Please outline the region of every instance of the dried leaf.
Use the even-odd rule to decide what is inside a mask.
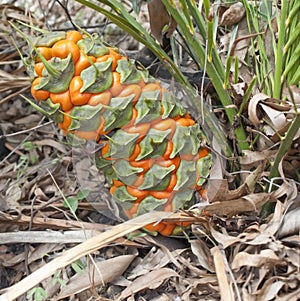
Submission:
[[[142,275],[149,273],[150,271],[159,269],[163,267],[169,263],[170,262],[170,258],[159,248],[153,247],[138,265],[132,270],[130,274],[127,278],[130,280]]]
[[[135,257],[135,255],[124,255],[116,257],[96,263],[96,264],[86,268],[83,273],[77,274],[73,277],[69,281],[67,286],[63,287],[57,299],[58,300],[65,298],[83,291],[92,287],[96,287],[111,282],[121,276]]]
[[[219,24],[221,26],[231,26],[239,22],[244,18],[245,14],[245,9],[242,3],[241,2],[237,2],[229,7],[220,17],[221,17],[221,20]]]
[[[227,180],[221,179],[208,179],[208,190],[207,192],[208,198],[211,203],[218,202],[223,202],[239,198],[253,192],[256,184],[261,175],[264,170],[265,164],[259,164],[257,168],[247,176],[243,184],[238,188],[234,190],[229,190]]]
[[[211,254],[210,255],[210,251],[207,245],[204,241],[200,240],[191,240],[190,243],[192,252],[196,255],[200,265],[210,272],[214,272],[215,271]]]
[[[282,222],[282,225],[277,233],[278,237],[283,237],[289,235],[299,234],[300,232],[300,218],[299,220],[300,212],[300,207],[297,208],[287,213],[284,218]]]
[[[65,154],[67,153],[67,151],[64,145],[60,142],[50,139],[42,139],[44,140],[34,141],[33,142],[33,143],[41,146],[47,146],[45,145],[55,148],[62,153]]]
[[[243,266],[258,267],[269,265],[267,266],[271,267],[274,265],[286,265],[286,263],[282,261],[282,259],[277,256],[273,251],[269,249],[264,249],[266,250],[262,250],[259,254],[250,254],[246,252],[240,252],[235,256],[231,265],[232,269],[238,269]]]
[[[278,277],[271,277],[266,281],[261,289],[255,292],[255,294],[258,298],[257,297],[258,301],[266,301],[273,300],[275,297],[277,301],[277,299],[276,297],[281,288],[285,285],[286,285],[286,281],[281,281],[283,280],[278,279]]]
[[[250,99],[248,107],[248,112],[250,121],[255,125],[257,125],[261,124],[261,115],[259,115],[258,110],[258,106],[261,101],[269,98],[270,97],[265,94],[261,93],[259,93],[255,95]]]
[[[163,30],[166,26],[168,26],[167,35],[167,37],[170,37],[174,31],[177,25],[175,21],[169,14],[167,10],[163,4],[161,0],[153,0],[148,3],[148,7],[150,23],[151,33],[160,43],[162,42],[162,38]]]
[[[219,285],[221,297],[221,300],[226,300],[230,301],[230,300],[234,301],[235,299],[234,294],[232,290],[232,286],[230,285],[229,276],[229,270],[228,272],[229,267],[228,267],[226,258],[225,253],[220,250],[218,246],[211,248],[211,253],[213,257],[216,270],[216,273]]]
[[[174,276],[179,277],[179,276],[174,270],[167,268],[161,268],[161,269],[153,271],[142,276],[141,276],[134,281],[125,289],[122,292],[118,299],[119,300],[123,300],[128,297],[136,293],[145,289],[154,289],[160,286],[164,280],[169,279],[169,278]]]
[[[270,160],[276,156],[277,151],[271,150],[253,151],[245,150],[244,152],[244,156],[240,157],[239,159],[243,169],[249,170],[262,164],[262,162],[266,161],[267,159]]]
[[[269,202],[272,195],[268,193],[257,193],[255,194],[251,194],[240,198],[227,201],[221,201],[215,202],[211,204],[199,204],[198,207],[201,210],[203,210],[210,215],[225,216],[231,217],[237,214],[248,212],[258,212],[263,204]]]

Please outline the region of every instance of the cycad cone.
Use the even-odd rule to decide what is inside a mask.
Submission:
[[[96,35],[84,36],[78,31],[48,33],[36,39],[31,51],[32,63],[28,71],[33,78],[31,92],[34,98],[48,115],[56,121],[67,137],[79,144],[84,144],[88,140],[93,140],[102,145],[101,153],[97,160],[97,167],[103,170],[107,180],[111,185],[110,191],[115,201],[120,204],[128,218],[154,210],[169,212],[190,207],[195,191],[201,192],[201,188],[210,171],[211,156],[205,145],[205,139],[199,127],[189,115],[175,96],[161,86],[159,82],[149,76],[146,70],[136,67],[135,62],[121,55],[116,49],[104,46]],[[159,222],[144,227],[149,231],[167,236],[176,233],[179,228],[188,224]]]

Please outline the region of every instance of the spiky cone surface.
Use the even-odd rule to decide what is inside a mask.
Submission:
[[[201,194],[203,185],[209,174],[211,163],[211,155],[205,145],[205,138],[199,127],[183,107],[179,100],[170,92],[162,87],[161,83],[149,76],[146,70],[136,67],[135,62],[122,55],[114,48],[105,46],[96,35],[83,35],[79,31],[52,32],[35,39],[31,52],[32,62],[29,72],[32,76],[31,93],[44,112],[54,119],[70,141],[83,144],[92,139],[101,145],[100,155],[97,159],[97,167],[103,170],[107,180],[111,185],[110,191],[113,198],[123,209],[128,219],[153,210],[170,212],[180,209],[188,208],[191,204],[195,191]],[[178,232],[179,228],[188,224],[159,222],[144,227],[149,231],[167,236]]]

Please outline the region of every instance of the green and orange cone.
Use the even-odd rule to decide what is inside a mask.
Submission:
[[[97,167],[103,170],[107,180],[111,186],[110,191],[113,198],[123,209],[129,219],[153,210],[170,212],[181,209],[185,209],[192,205],[194,192],[202,194],[202,187],[209,175],[211,164],[211,154],[205,145],[206,139],[199,126],[191,117],[174,94],[163,88],[161,83],[148,75],[147,70],[137,67],[134,61],[122,55],[114,48],[105,46],[96,35],[83,35],[77,31],[46,33],[36,39],[31,48],[31,61],[28,72],[32,77],[31,94],[45,113],[55,120],[70,141],[76,138],[76,143],[84,144],[90,139],[102,146],[99,156],[96,160]],[[160,222],[144,227],[149,231],[167,236],[176,232],[184,224]]]

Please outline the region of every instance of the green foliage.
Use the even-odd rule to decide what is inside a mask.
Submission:
[[[83,189],[79,191],[76,196],[70,196],[64,199],[63,205],[67,208],[68,208],[74,213],[75,213],[78,207],[78,202],[86,198],[89,194],[89,190],[85,189]]]
[[[52,278],[53,284],[58,283],[63,287],[67,286],[66,285],[66,283],[61,277],[60,279],[61,271],[62,270],[57,271],[53,276],[53,280]]]
[[[26,151],[29,153],[25,154],[24,154],[20,156],[17,165],[17,179],[19,180],[25,173],[28,166],[37,162],[38,158],[35,152],[33,151],[39,146],[30,141],[27,141],[23,143],[21,147]]]
[[[46,300],[47,296],[47,294],[45,290],[43,288],[39,287],[35,287],[33,288],[28,292],[27,297],[28,299],[32,297],[33,297],[34,301],[41,301]]]
[[[274,1],[268,0],[261,1],[259,6],[253,2],[242,0],[243,4],[246,10],[249,32],[252,34],[258,34],[252,37],[252,45],[251,49],[253,58],[259,57],[259,60],[253,60],[255,68],[255,73],[258,79],[258,86],[261,87],[261,91],[270,96],[279,99],[281,98],[282,89],[284,86],[297,85],[299,88],[300,74],[300,67],[298,63],[300,58],[300,2],[296,0],[286,1],[282,1],[280,10],[274,3]],[[270,44],[267,42],[266,37],[270,37]],[[274,65],[271,61],[275,58]]]
[[[82,274],[83,273],[84,265],[81,260],[78,260],[74,262],[71,265],[72,269],[78,274]]]

